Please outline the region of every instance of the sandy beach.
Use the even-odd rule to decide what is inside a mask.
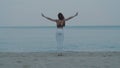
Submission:
[[[53,53],[41,52],[37,52],[21,53],[0,52],[0,68],[120,68],[120,52],[65,52],[64,51],[63,56],[57,56],[57,53]]]

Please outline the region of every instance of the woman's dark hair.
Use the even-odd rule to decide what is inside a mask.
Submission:
[[[59,20],[64,20],[64,17],[62,13],[59,13],[58,16]]]

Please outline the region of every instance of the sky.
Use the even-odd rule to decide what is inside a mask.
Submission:
[[[0,0],[0,26],[56,26],[56,23],[50,21],[42,17],[41,14],[42,12],[45,15],[54,19],[56,19],[58,18],[57,15],[59,12],[62,12],[66,18],[73,15],[77,12],[79,12],[79,15],[76,17],[66,22],[67,25],[70,26],[117,26],[115,25],[120,26],[120,4],[120,0]]]

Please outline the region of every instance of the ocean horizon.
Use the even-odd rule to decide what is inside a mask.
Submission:
[[[0,28],[45,28],[47,27],[51,28],[55,28],[57,26],[0,26]],[[67,26],[69,25],[65,26],[65,28],[71,27],[75,28],[76,27],[78,28],[83,27],[120,27],[119,25],[113,25],[115,26],[109,25],[105,25],[95,26]]]

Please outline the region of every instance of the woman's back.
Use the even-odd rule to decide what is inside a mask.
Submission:
[[[57,27],[57,28],[61,28],[65,27],[65,20],[58,20],[56,21]]]

